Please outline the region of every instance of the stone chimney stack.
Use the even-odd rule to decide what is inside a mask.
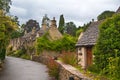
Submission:
[[[47,31],[49,27],[49,21],[50,21],[46,14],[45,15],[44,17],[43,15],[42,23],[42,27],[40,28],[44,31]]]
[[[92,19],[92,22],[94,22],[94,19]]]
[[[51,23],[50,26],[53,27],[57,27],[55,18],[54,16],[52,21],[51,19]]]

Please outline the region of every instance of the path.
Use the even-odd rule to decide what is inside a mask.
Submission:
[[[49,80],[48,73],[46,72],[47,70],[46,66],[42,64],[35,62],[31,61],[18,58],[8,57],[7,57],[5,61],[4,69],[1,71],[0,72],[0,80]]]

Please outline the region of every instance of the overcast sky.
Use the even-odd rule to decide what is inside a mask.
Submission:
[[[43,14],[47,14],[50,19],[53,19],[51,18],[56,17],[57,22],[59,22],[58,19],[59,21],[59,17],[62,13],[64,15],[65,21],[66,22],[73,21],[77,26],[82,25],[85,23],[86,23],[92,20],[92,19],[96,19],[98,15],[102,12],[106,10],[116,11],[120,5],[120,0],[12,0],[12,5],[10,11],[11,14],[19,17],[19,20],[21,24],[26,23],[29,19],[33,19],[38,21],[40,24],[41,26],[41,21],[43,16],[45,15]]]

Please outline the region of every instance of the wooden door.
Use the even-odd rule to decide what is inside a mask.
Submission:
[[[91,65],[92,63],[92,55],[93,57],[92,52],[92,47],[87,47],[87,53],[86,58],[87,56],[86,60],[87,58],[86,62],[87,60],[87,65],[86,63],[87,67]]]

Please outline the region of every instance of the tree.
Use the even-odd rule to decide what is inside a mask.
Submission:
[[[13,16],[13,22],[16,22],[17,25],[20,26],[18,19],[18,17],[17,16]]]
[[[120,14],[117,14],[112,17],[107,19],[99,26],[100,30],[100,32],[98,40],[96,46],[95,44],[94,55],[95,55],[94,62],[96,66],[96,68],[98,72],[102,72],[103,74],[110,73],[111,69],[115,70],[113,71],[115,72],[111,75],[115,75],[112,77],[114,77],[118,78],[113,80],[119,80],[120,78],[119,73],[120,75],[120,68],[118,68],[120,65],[120,43],[119,45],[120,41]],[[113,60],[116,59],[118,60]],[[111,64],[112,62],[112,66]]]
[[[5,59],[6,49],[7,45],[9,42],[11,32],[15,29],[16,25],[16,23],[12,21],[11,17],[10,17],[6,15],[5,14],[3,10],[0,10],[0,60],[4,60]]]
[[[77,28],[76,33],[76,37],[79,37],[80,33],[83,32],[83,26],[82,28],[81,26]]]
[[[0,0],[0,10],[2,10],[6,12],[9,12],[11,1],[12,0]]]
[[[60,15],[59,24],[58,29],[63,35],[64,31],[64,24],[65,26],[64,16],[62,15]]]
[[[76,25],[72,22],[68,22],[67,24],[66,22],[65,29],[65,33],[69,34],[70,35],[75,36],[76,34],[76,29],[77,31]]]
[[[101,20],[111,17],[112,17],[115,12],[113,11],[105,11],[103,12],[97,17],[98,21]]]
[[[40,29],[39,24],[36,20],[34,20],[30,19],[25,25],[22,25],[22,27],[25,33],[26,30],[27,33],[31,32],[34,27],[35,27],[36,30],[39,30]]]

